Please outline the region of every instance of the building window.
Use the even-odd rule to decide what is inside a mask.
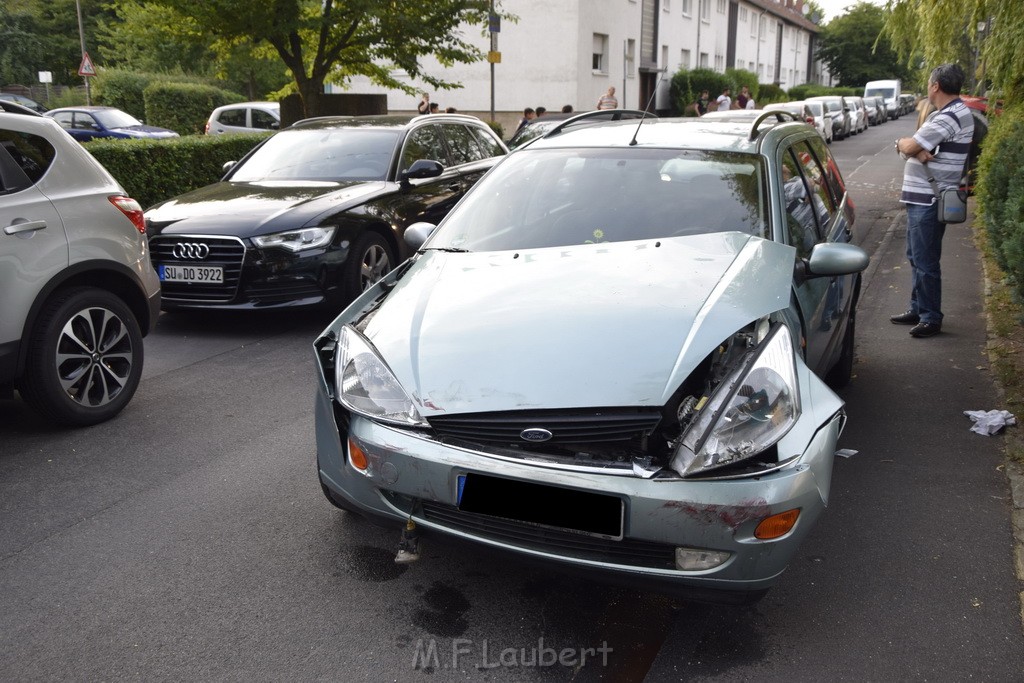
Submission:
[[[636,41],[633,39],[627,39],[627,46],[626,60],[627,64],[627,76],[631,78],[635,76],[635,67]]]
[[[594,33],[593,38],[592,69],[595,72],[605,74],[608,68],[607,58],[608,36],[604,34],[600,34]]]
[[[667,45],[663,45],[661,51],[661,68],[667,71],[668,67],[669,55],[669,49]]]
[[[748,11],[746,7],[739,7],[739,22],[746,22],[748,17]]]
[[[671,4],[670,0],[662,0],[662,8],[664,12],[669,12],[671,8],[670,5]]]
[[[710,4],[711,0],[699,0],[699,7],[700,19],[705,22],[710,22]]]
[[[750,34],[751,38],[759,38],[759,27],[762,20],[763,22],[763,15],[760,16],[754,19],[752,16],[752,20],[750,23]]]
[[[709,64],[708,65],[709,57],[708,53],[700,53],[699,66],[701,68],[708,68]]]
[[[692,0],[681,0],[682,12],[683,15],[688,17],[692,15]]]
[[[749,71],[753,72],[757,72],[757,67],[754,61],[750,61],[749,64]]]
[[[717,0],[717,12],[720,14],[725,14],[727,6],[727,0]]]
[[[724,60],[723,56],[716,54],[715,59],[715,70],[719,72],[724,72]]]
[[[764,74],[763,66],[765,65],[761,64],[758,64],[756,72],[758,77],[759,83],[762,79]]]
[[[680,56],[680,68],[688,71],[691,67],[691,54],[690,50],[686,49],[682,49]]]

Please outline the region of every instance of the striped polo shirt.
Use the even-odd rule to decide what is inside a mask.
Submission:
[[[932,172],[939,189],[957,187],[961,179],[973,136],[974,124],[973,116],[961,99],[957,98],[932,115],[913,137],[922,148],[934,153],[935,157],[926,167],[912,157],[906,161],[900,202],[908,204],[930,205],[937,199],[928,178],[928,169]]]

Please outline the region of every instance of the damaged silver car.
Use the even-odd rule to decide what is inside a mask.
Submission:
[[[828,502],[833,457],[845,419],[842,400],[830,389],[849,381],[853,361],[856,305],[867,254],[849,242],[855,214],[830,151],[811,128],[768,112],[749,123],[662,119],[554,129],[497,164],[439,226],[416,224],[405,235],[418,252],[352,303],[317,339],[316,437],[319,480],[328,499],[341,508],[393,522],[402,533],[398,560],[416,559],[418,534],[440,533],[698,599],[721,601],[755,601],[777,580]]]

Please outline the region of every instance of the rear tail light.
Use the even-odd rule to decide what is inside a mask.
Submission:
[[[204,134],[209,134],[210,126],[210,122],[209,120],[205,123],[204,130]]]
[[[806,117],[806,122],[813,125],[814,123],[814,118],[812,117]]]
[[[129,219],[140,233],[144,235],[146,232],[146,226],[143,211],[140,204],[135,200],[129,197],[121,195],[107,197],[109,201]]]

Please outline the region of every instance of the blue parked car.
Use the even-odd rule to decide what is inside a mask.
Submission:
[[[146,125],[129,114],[113,107],[93,106],[83,106],[54,109],[49,111],[44,115],[55,119],[75,140],[83,142],[98,138],[166,138],[179,137],[179,134],[171,130],[154,126]]]

